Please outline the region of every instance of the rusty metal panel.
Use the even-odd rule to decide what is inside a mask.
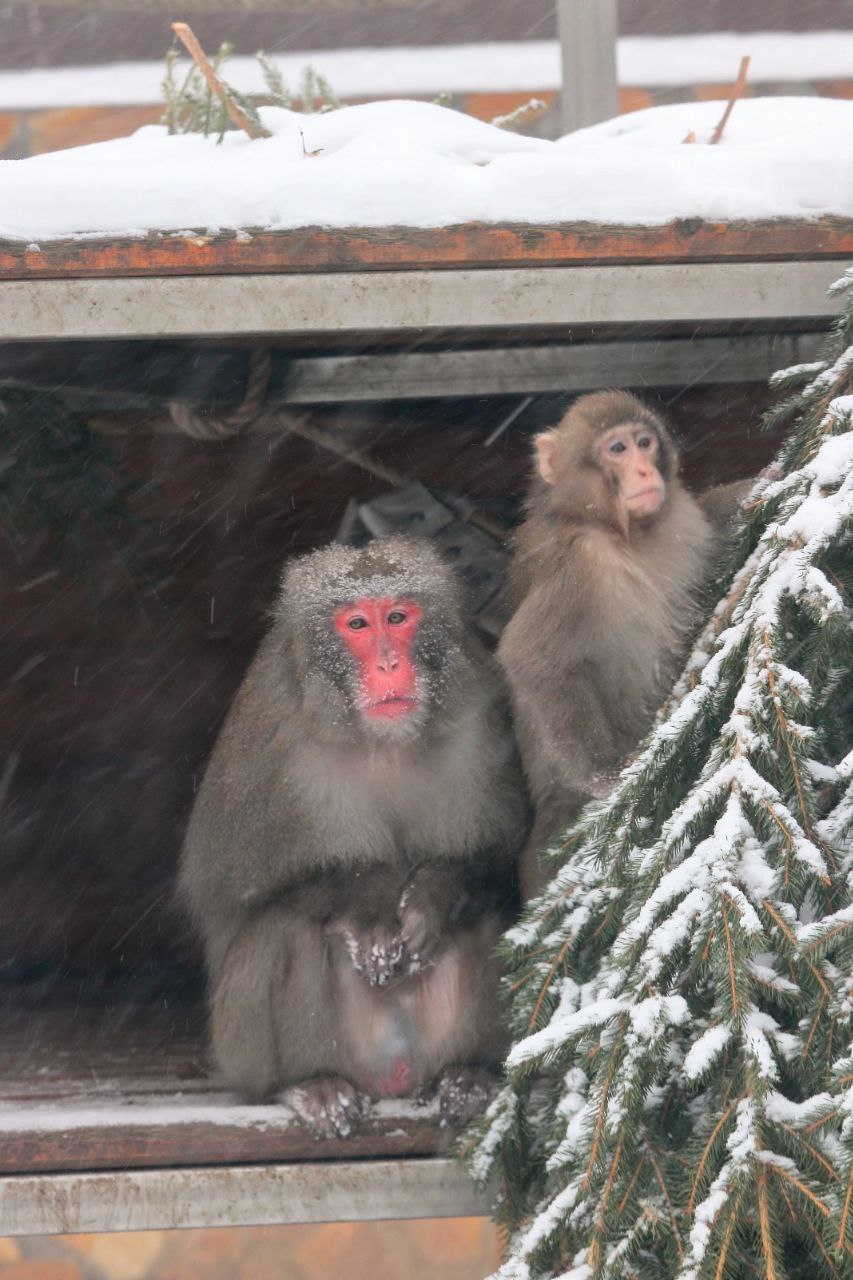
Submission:
[[[272,275],[17,281],[0,282],[0,339],[35,339],[241,335],[386,334],[473,329],[521,332],[527,327],[565,329],[580,325],[752,321],[790,321],[792,317],[826,317],[836,314],[839,303],[825,293],[848,265],[843,259],[811,262],[686,264],[533,268],[279,276]]]
[[[802,259],[853,254],[853,227],[848,219],[826,217],[810,220],[780,219],[733,222],[679,219],[660,226],[623,226],[581,222],[568,225],[472,224],[424,229],[403,227],[334,229],[311,227],[278,232],[258,231],[186,234],[153,233],[141,238],[86,238],[28,244],[23,241],[0,240],[0,279],[68,278],[74,276],[109,276],[370,270],[442,267],[512,266],[734,260]]]
[[[444,1158],[434,1159],[285,1164],[9,1177],[0,1178],[0,1236],[246,1225],[259,1225],[483,1215],[489,1210],[458,1162]]]

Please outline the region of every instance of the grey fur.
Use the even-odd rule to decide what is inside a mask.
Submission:
[[[527,830],[527,799],[511,733],[500,671],[465,627],[453,574],[427,545],[396,537],[359,550],[334,545],[286,567],[274,622],[231,707],[197,797],[185,842],[180,877],[182,896],[205,945],[213,1000],[213,1051],[228,1080],[253,1097],[309,1077],[341,1075],[368,1089],[367,1076],[379,1073],[399,1031],[422,1079],[449,1063],[498,1053],[497,971],[488,956],[512,905],[516,858]],[[330,623],[335,609],[362,596],[413,598],[423,612],[414,648],[422,707],[414,729],[368,723],[357,710],[356,672]],[[436,983],[445,981],[463,959],[465,995],[456,994],[453,1017],[439,1036],[431,1018],[411,1011],[431,1008]],[[387,1029],[385,1049],[367,1043],[353,1021],[373,1018]],[[365,953],[380,960],[368,975]]]

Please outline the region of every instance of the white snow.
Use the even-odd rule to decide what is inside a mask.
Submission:
[[[755,1153],[756,1141],[756,1122],[755,1105],[751,1098],[745,1098],[738,1102],[735,1127],[727,1139],[726,1146],[729,1155],[710,1187],[703,1201],[698,1204],[694,1213],[689,1238],[689,1248],[676,1280],[696,1280],[709,1243],[716,1218],[728,1200],[732,1181]]]
[[[729,1042],[732,1032],[730,1027],[723,1024],[716,1024],[706,1029],[695,1041],[684,1058],[683,1070],[687,1080],[698,1080],[709,1068]]]
[[[799,1127],[804,1127],[813,1123],[831,1110],[836,1105],[832,1095],[825,1092],[811,1097],[802,1102],[793,1101],[778,1092],[771,1091],[765,1101],[764,1108],[767,1118],[776,1123]]]
[[[564,1043],[570,1037],[591,1029],[601,1027],[619,1015],[630,1011],[626,1000],[612,999],[602,999],[563,1017],[553,1016],[546,1027],[523,1040],[512,1048],[506,1060],[507,1068],[512,1069]]]
[[[161,126],[147,126],[130,137],[0,164],[0,236],[31,241],[90,234],[137,235],[145,228],[156,230],[379,226],[428,227],[475,221],[548,224],[589,220],[604,223],[662,224],[674,218],[743,219],[853,214],[853,101],[809,98],[772,98],[739,102],[719,147],[702,144],[722,112],[722,103],[692,103],[633,113],[552,142],[503,131],[458,112],[421,102],[376,102],[311,117],[269,107],[261,113],[273,137],[255,140],[230,132],[221,145],[197,135],[168,136]],[[684,146],[687,131],[695,131],[701,142]]]
[[[99,1100],[87,1095],[76,1101],[34,1103],[30,1105],[0,1104],[0,1133],[45,1132],[55,1133],[82,1129],[136,1126],[153,1127],[207,1124],[231,1128],[284,1131],[293,1127],[296,1121],[294,1111],[283,1103],[256,1105],[247,1105],[220,1093],[184,1095],[178,1093],[153,1100],[146,1094],[124,1096],[120,1104]],[[394,1099],[374,1103],[372,1113],[377,1119],[420,1122],[431,1113],[419,1103],[408,1099]]]
[[[338,95],[347,98],[473,92],[543,92],[559,90],[561,80],[559,47],[556,39],[438,46],[298,51],[271,55],[289,88],[296,88],[303,68],[309,64],[326,77]],[[724,33],[693,36],[623,37],[616,48],[620,85],[649,87],[734,82],[742,55],[751,55],[750,83],[841,79],[853,76],[853,31],[828,31],[805,33]],[[3,72],[0,76],[0,110],[78,106],[158,104],[164,69],[163,60]],[[260,70],[254,57],[242,56],[229,58],[224,71],[230,83],[243,93],[261,93],[265,89]]]
[[[503,1141],[513,1126],[519,1106],[516,1094],[509,1086],[504,1086],[492,1100],[485,1113],[484,1120],[488,1127],[485,1135],[471,1157],[468,1165],[470,1174],[475,1182],[481,1185],[487,1182],[492,1173],[493,1163]]]
[[[767,1035],[775,1037],[779,1029],[774,1019],[769,1015],[753,1007],[746,1014],[743,1021],[743,1033],[744,1045],[760,1078],[773,1081],[777,1079],[778,1073],[770,1041]]]

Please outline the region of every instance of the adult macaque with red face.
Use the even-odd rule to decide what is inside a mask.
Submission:
[[[372,1098],[413,1093],[436,1079],[445,1113],[459,1112],[459,1070],[476,1086],[478,1069],[497,1066],[505,1044],[493,947],[516,906],[516,858],[528,828],[528,805],[498,671],[471,635],[452,573],[426,544],[393,538],[358,550],[335,545],[294,562],[285,570],[275,621],[240,690],[217,742],[191,817],[180,874],[184,898],[205,942],[211,994],[213,1056],[228,1082],[256,1100],[283,1091],[315,1130],[344,1133]]]
[[[679,483],[677,450],[662,420],[627,391],[605,391],[578,398],[556,429],[536,437],[536,472],[528,499],[527,518],[519,532],[511,574],[516,610],[503,634],[497,654],[510,683],[518,740],[536,811],[535,827],[522,860],[522,890],[527,897],[541,889],[544,876],[537,857],[547,842],[589,798],[606,796],[618,771],[646,733],[683,660],[686,641],[697,620],[697,599],[725,541],[726,527],[748,485],[725,486],[718,503],[711,492],[705,498],[708,513]],[[716,509],[720,516],[719,528],[712,523]]]

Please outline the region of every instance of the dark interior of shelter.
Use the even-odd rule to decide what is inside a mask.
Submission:
[[[531,433],[557,421],[571,397],[560,392],[294,405],[285,404],[293,359],[306,351],[274,349],[269,363],[265,417],[232,438],[200,440],[178,429],[168,407],[177,399],[203,420],[218,420],[243,402],[253,357],[248,345],[138,342],[0,345],[0,555],[2,559],[3,738],[0,753],[0,978],[4,1055],[0,1076],[14,1078],[58,1057],[57,1041],[90,1048],[142,1020],[144,1051],[157,1055],[178,1039],[189,1046],[181,1071],[205,1072],[203,981],[200,962],[173,896],[176,865],[193,795],[226,710],[264,630],[284,559],[337,538],[362,539],[382,531],[431,532],[464,574],[478,623],[491,644],[499,627],[499,582],[528,476]],[[672,423],[684,449],[683,477],[693,489],[754,474],[772,458],[778,441],[760,425],[769,398],[765,381],[744,384],[636,387]]]

